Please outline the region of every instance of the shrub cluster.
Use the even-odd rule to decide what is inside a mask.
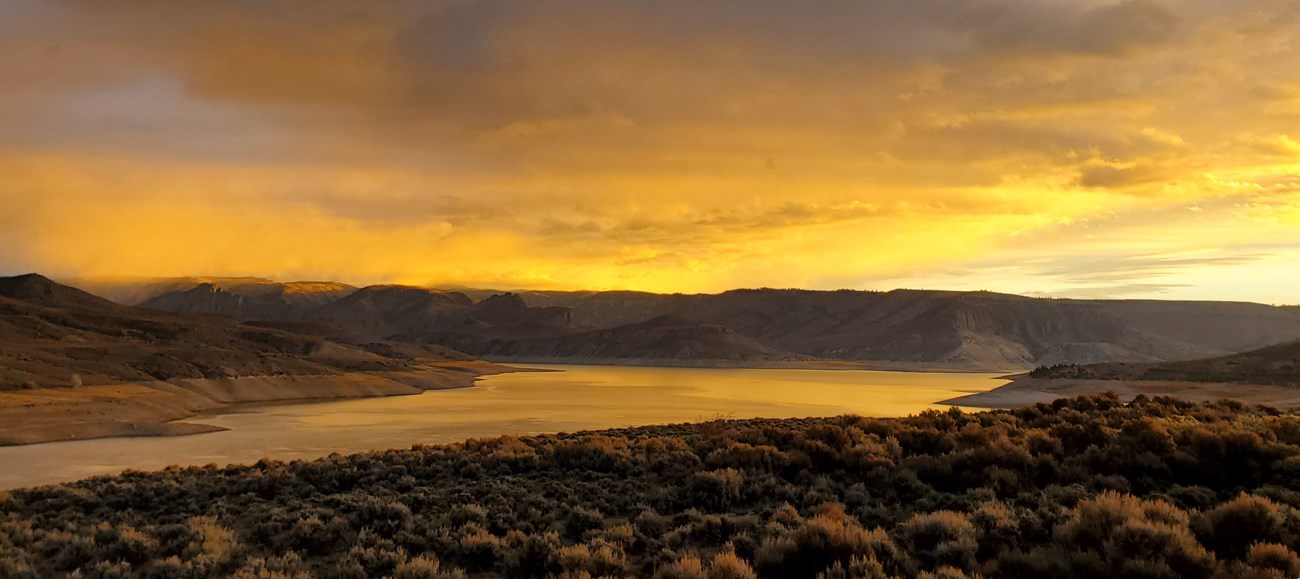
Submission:
[[[1196,404],[1142,397],[1128,405],[1105,394],[1021,409],[969,414],[954,410],[898,419],[836,418],[727,421],[521,438],[511,437],[291,463],[263,461],[251,466],[176,468],[154,473],[132,473],[0,495],[0,577],[51,577],[76,572],[82,577],[656,577],[668,579],[963,577],[1198,578],[1297,577],[1300,569],[1300,416],[1228,402]]]

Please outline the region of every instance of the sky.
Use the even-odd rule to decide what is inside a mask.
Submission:
[[[0,0],[0,273],[41,272],[55,277],[220,275],[510,289],[632,289],[661,292],[710,292],[742,287],[978,289],[1058,297],[1217,299],[1300,304],[1300,1],[1281,0]]]

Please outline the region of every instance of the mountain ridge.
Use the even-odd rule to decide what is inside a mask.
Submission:
[[[555,348],[571,334],[631,325],[664,316],[675,316],[697,324],[727,327],[763,347],[817,359],[947,366],[972,369],[1017,370],[1062,363],[1147,362],[1221,356],[1300,338],[1300,309],[1230,301],[1097,300],[1041,298],[991,292],[902,289],[887,291],[774,289],[738,289],[715,294],[660,294],[632,291],[449,291],[407,286],[370,286],[324,306],[293,314],[284,308],[257,316],[274,320],[298,319],[337,322],[376,339],[394,338],[419,340],[456,333],[478,336],[460,342],[479,356],[502,347],[484,345],[482,338],[510,340],[549,338]],[[438,306],[376,302],[340,313],[344,305],[398,287],[411,294],[444,296]]]
[[[29,274],[0,279],[0,389],[180,379],[232,378],[246,376],[339,374],[353,371],[406,369],[410,358],[379,355],[360,345],[249,323],[230,317],[176,313],[120,305],[38,275]]]

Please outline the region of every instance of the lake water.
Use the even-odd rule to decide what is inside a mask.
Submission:
[[[595,366],[529,366],[555,371],[514,373],[484,378],[475,388],[426,392],[418,395],[304,404],[242,407],[227,413],[186,420],[225,427],[229,431],[180,437],[103,439],[0,448],[0,490],[60,482],[130,469],[151,470],[173,465],[252,463],[264,457],[284,460],[318,458],[334,452],[349,453],[512,434],[521,435],[731,418],[832,416],[836,415],[903,416],[938,407],[935,402],[1006,384],[992,374],[920,373],[837,370],[749,369],[695,369]]]

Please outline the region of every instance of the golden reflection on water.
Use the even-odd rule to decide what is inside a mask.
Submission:
[[[832,416],[836,415],[903,416],[938,407],[935,402],[1006,384],[991,374],[944,374],[824,370],[693,369],[597,366],[538,366],[559,372],[526,372],[487,377],[474,388],[427,392],[419,395],[292,405],[244,407],[238,411],[188,420],[230,428],[225,432],[168,438],[119,438],[0,448],[0,464],[24,464],[24,469],[0,469],[0,489],[51,483],[132,469],[157,469],[172,464],[188,465],[250,463],[265,457],[287,460],[316,458],[335,452],[345,453],[453,442],[468,438],[560,432],[728,418]]]

